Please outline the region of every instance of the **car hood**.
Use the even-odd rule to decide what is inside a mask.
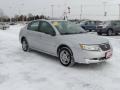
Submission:
[[[87,33],[83,34],[77,34],[67,35],[63,35],[61,36],[63,40],[69,41],[70,42],[74,44],[76,43],[83,44],[100,44],[109,42],[108,39],[104,38],[103,37],[92,34],[89,33],[85,34]]]

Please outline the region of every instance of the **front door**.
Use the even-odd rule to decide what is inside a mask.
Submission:
[[[41,37],[40,43],[41,41],[40,45],[41,43],[41,48],[42,50],[51,54],[56,54],[55,46],[56,46],[57,39],[55,35],[56,34],[54,29],[53,29],[52,25],[45,21],[41,21],[40,24],[40,30],[39,28]]]

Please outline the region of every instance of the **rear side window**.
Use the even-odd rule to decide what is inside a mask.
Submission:
[[[119,26],[120,24],[120,22],[118,21],[113,21],[112,24],[114,26]]]
[[[39,21],[35,21],[29,24],[27,29],[33,31],[38,31],[39,25]]]
[[[47,22],[43,21],[43,23],[41,20],[40,25],[40,32],[47,34],[48,34],[52,35],[56,33],[55,32],[52,26]]]

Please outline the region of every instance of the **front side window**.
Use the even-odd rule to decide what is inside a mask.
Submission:
[[[55,26],[58,31],[59,31],[61,35],[65,35],[68,34],[66,35],[71,34],[75,34],[86,33],[86,31],[84,30],[78,25],[71,22],[65,21],[52,21],[53,26]]]
[[[39,21],[35,21],[31,23],[28,25],[28,30],[37,31],[38,31],[39,23]]]
[[[47,34],[53,35],[54,33],[55,35],[55,32],[51,25],[47,22],[43,21],[44,22],[40,22],[40,32]]]

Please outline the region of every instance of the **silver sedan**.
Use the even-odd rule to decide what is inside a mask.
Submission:
[[[62,65],[67,66],[71,66],[75,64],[73,63],[83,63],[87,64],[94,63],[102,62],[110,59],[112,55],[112,48],[108,40],[104,38],[100,37],[96,35],[89,34],[89,33],[85,31],[77,25],[68,21],[60,20],[37,20],[31,22],[23,28],[21,29],[20,34],[20,41],[22,45],[23,50],[25,51],[29,51],[32,49],[42,52],[58,57]]]

